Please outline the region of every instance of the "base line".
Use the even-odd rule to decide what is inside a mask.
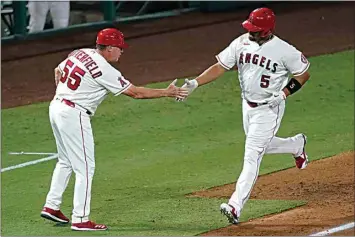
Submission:
[[[43,162],[48,161],[54,159],[56,159],[58,156],[58,154],[56,154],[40,159],[27,162],[12,166],[1,169],[1,173],[7,171],[16,169],[21,168],[32,165]]]
[[[37,152],[25,152],[21,151],[23,152],[10,152],[7,154],[12,155],[53,155],[57,153],[53,153]]]
[[[355,226],[355,222],[350,223],[346,224],[336,227],[332,228],[331,229],[320,232],[310,235],[311,236],[325,236],[338,232],[346,230],[354,227]]]

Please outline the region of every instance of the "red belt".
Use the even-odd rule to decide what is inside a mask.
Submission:
[[[247,101],[246,101],[250,107],[254,108],[259,106],[267,104],[267,102],[262,103],[258,103]]]
[[[79,105],[78,105],[71,101],[63,98],[64,99],[56,98],[56,100],[60,100],[61,102],[66,104],[67,105],[74,108],[76,107],[82,110],[84,110],[85,113],[89,115],[92,115],[92,113],[88,110],[84,108]]]
[[[62,99],[61,102],[62,102],[69,106],[74,108],[75,107],[75,103],[72,102],[68,100],[64,99]]]

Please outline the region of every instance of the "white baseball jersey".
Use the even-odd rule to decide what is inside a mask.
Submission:
[[[239,74],[239,79],[242,92],[242,98],[252,102],[262,103],[272,96],[272,93],[281,91],[288,84],[289,72],[295,76],[302,74],[309,69],[310,64],[303,54],[293,46],[274,35],[274,37],[260,46],[255,42],[249,40],[249,35],[247,32],[236,39],[226,48],[216,56],[219,63],[228,70],[232,69],[236,64]]]
[[[130,87],[131,83],[123,77],[121,73],[113,67],[94,49],[78,49],[69,54],[67,58],[59,64],[59,68],[62,72],[62,76],[56,90],[56,96],[69,100],[78,105],[88,110],[93,114],[94,114],[98,106],[111,91],[115,96],[120,94]]]

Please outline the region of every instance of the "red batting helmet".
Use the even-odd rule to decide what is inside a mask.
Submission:
[[[275,15],[271,9],[267,8],[258,8],[251,12],[248,19],[242,23],[242,26],[249,32],[261,32],[260,36],[262,37],[266,37],[270,35],[274,29],[275,27]]]
[[[100,31],[97,36],[96,43],[97,44],[111,46],[122,48],[127,48],[128,46],[129,45],[124,42],[124,36],[122,32],[114,28],[107,28]]]

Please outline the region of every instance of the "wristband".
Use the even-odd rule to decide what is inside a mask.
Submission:
[[[190,83],[193,85],[194,89],[198,87],[199,86],[197,80],[195,79],[191,80],[190,79]]]
[[[292,94],[298,91],[302,86],[295,78],[291,78],[289,82],[285,87],[286,88],[289,90],[290,94]]]

